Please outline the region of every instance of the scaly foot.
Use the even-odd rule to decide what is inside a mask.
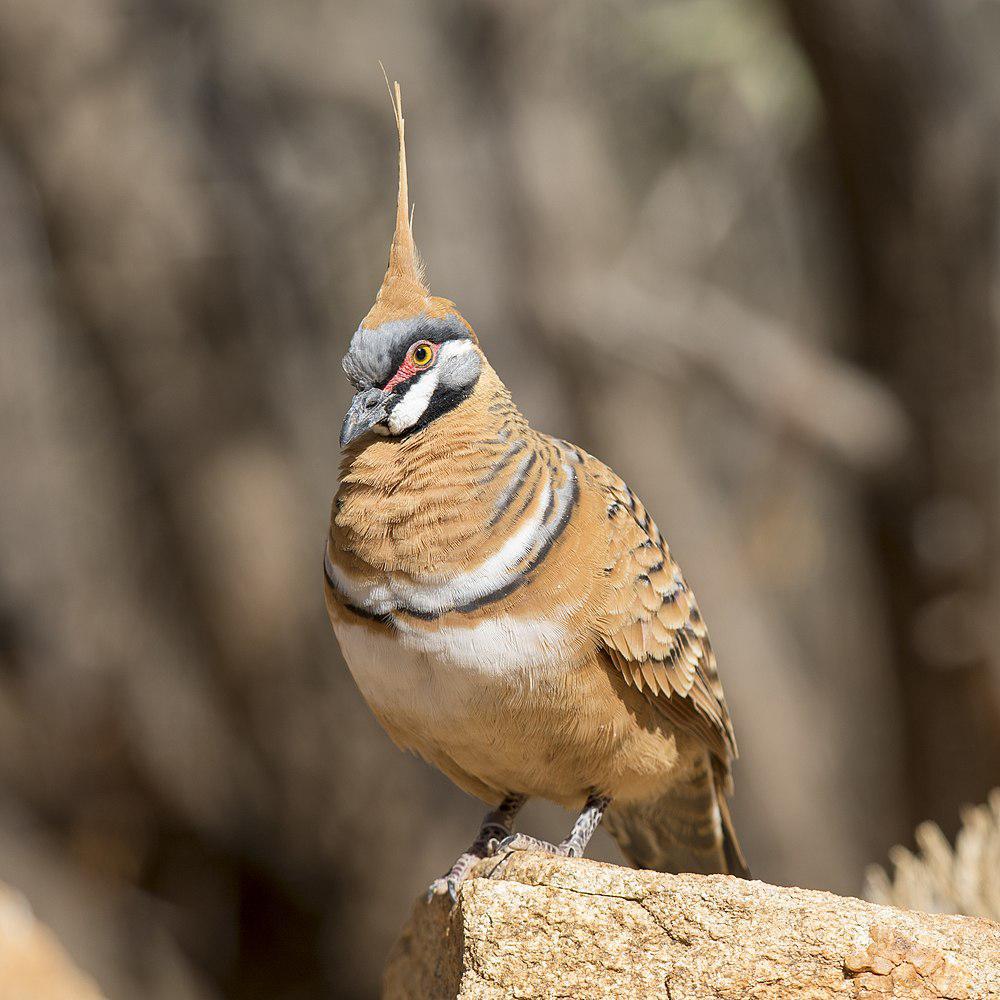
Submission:
[[[575,847],[566,840],[559,845],[522,833],[516,833],[506,837],[494,845],[493,854],[498,854],[508,851],[538,851],[556,856],[571,857],[576,856]]]
[[[475,842],[460,856],[446,875],[433,881],[428,888],[427,895],[428,902],[438,895],[448,894],[453,902],[457,901],[458,886],[467,878],[472,869],[478,861],[491,855],[499,838],[506,838],[510,831],[514,818],[526,800],[526,796],[514,794],[506,797],[496,809],[487,814],[484,819]]]
[[[477,862],[488,855],[485,847],[480,851],[469,850],[460,855],[452,867],[446,875],[433,881],[428,888],[427,893],[428,902],[432,900],[434,896],[448,894],[453,902],[457,901],[458,885],[467,878],[469,873]]]
[[[582,857],[589,842],[611,800],[608,796],[592,793],[588,798],[582,811],[576,820],[568,837],[559,844],[555,844],[521,833],[511,834],[492,847],[491,853],[496,854],[506,851],[538,851],[559,857]]]

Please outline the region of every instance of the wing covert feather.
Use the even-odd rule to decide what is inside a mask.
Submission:
[[[593,478],[606,490],[610,556],[604,571],[611,589],[598,633],[611,662],[620,670],[625,680],[645,693],[653,705],[673,722],[701,737],[726,769],[737,753],[731,721],[718,675],[716,660],[696,601],[658,528],[630,488],[605,467]]]

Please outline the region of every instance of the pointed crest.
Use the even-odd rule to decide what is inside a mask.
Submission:
[[[429,292],[424,283],[421,264],[413,240],[408,195],[405,144],[400,85],[396,82],[392,88],[383,67],[397,125],[399,173],[395,229],[390,249],[387,271],[375,302],[361,326],[373,329],[389,319],[418,314],[425,309]]]

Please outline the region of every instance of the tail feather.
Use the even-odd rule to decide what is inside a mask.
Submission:
[[[605,816],[605,824],[626,857],[635,867],[671,873],[692,872],[704,874],[723,873],[749,878],[750,874],[734,829],[724,790],[724,776],[707,755],[703,765],[658,798],[638,803],[612,804]]]
[[[723,791],[717,786],[716,795],[721,821],[723,836],[723,849],[727,867],[727,873],[749,880],[752,876],[734,828],[727,798]]]

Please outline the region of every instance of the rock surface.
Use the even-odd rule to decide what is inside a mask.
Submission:
[[[76,969],[72,962],[50,931],[36,920],[25,897],[0,884],[0,997],[4,1000],[102,1000],[103,995],[93,981]]]
[[[1000,996],[1000,924],[982,919],[906,911],[815,891],[780,887],[723,876],[670,875],[627,869],[579,859],[565,860],[530,853],[482,861],[452,907],[447,899],[420,900],[390,956],[383,980],[384,1000],[485,1000],[547,998],[578,1000],[659,997],[669,1000],[720,1000],[788,998],[811,1000],[876,1000],[893,997],[923,1000],[998,1000]]]

